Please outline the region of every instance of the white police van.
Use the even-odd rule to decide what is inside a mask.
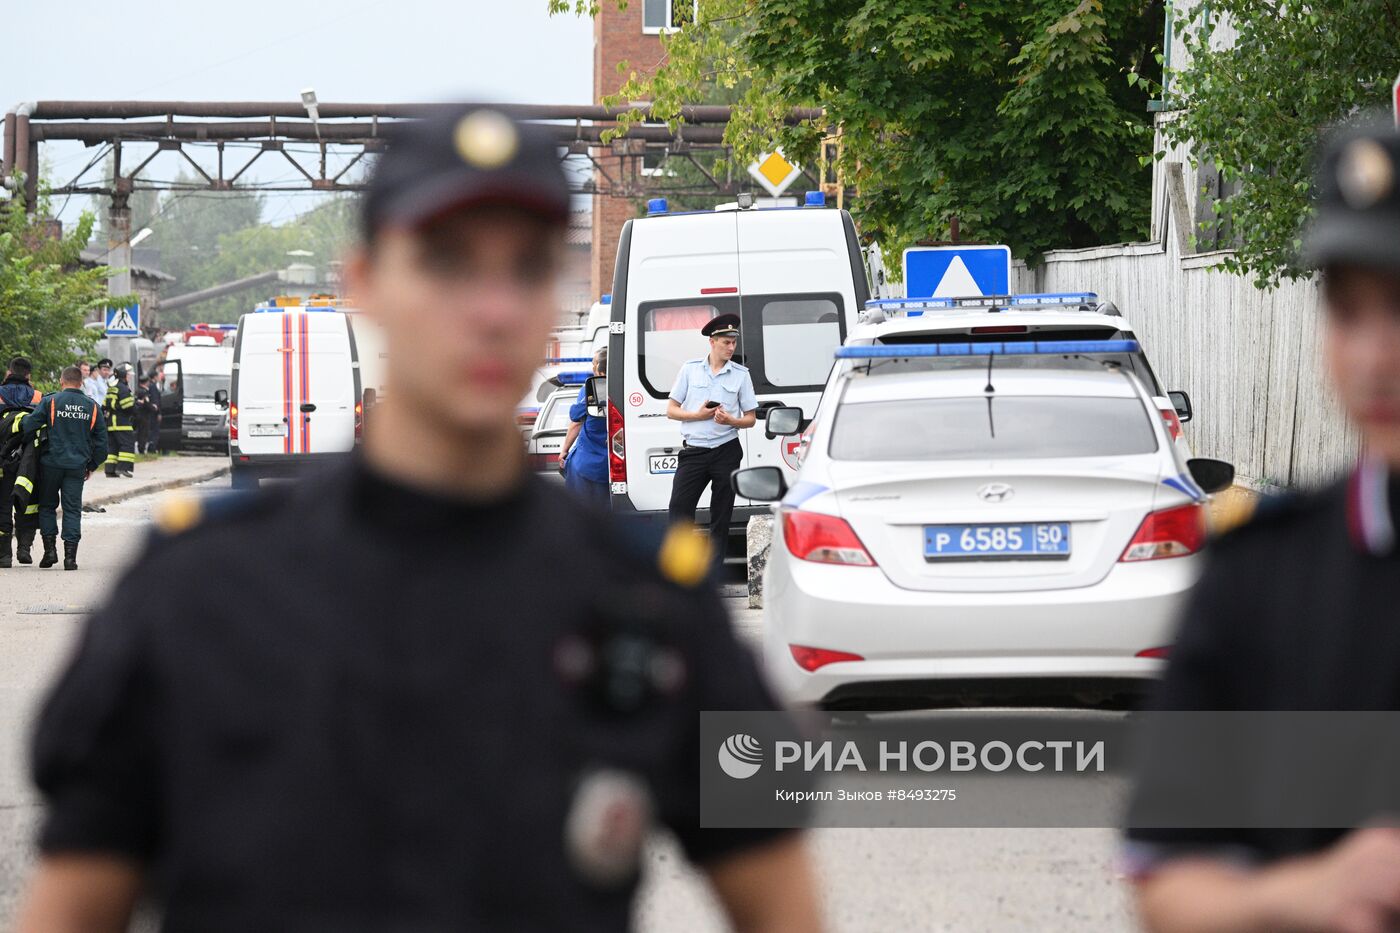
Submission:
[[[361,437],[364,412],[358,350],[350,314],[344,313],[342,302],[332,299],[278,298],[240,317],[235,340],[230,391],[219,400],[228,406],[229,444],[232,483],[235,488],[255,487],[261,478],[294,476],[305,464],[340,455],[352,449]]]
[[[741,332],[735,360],[749,367],[760,409],[758,426],[740,433],[745,466],[778,465],[793,476],[798,462],[796,439],[767,437],[762,422],[763,411],[774,406],[798,407],[809,417],[814,413],[833,361],[833,352],[842,343],[870,295],[855,227],[847,211],[826,209],[821,193],[811,192],[804,207],[735,209],[669,214],[664,198],[648,202],[648,216],[627,221],[621,234],[613,283],[609,328],[608,433],[612,510],[620,516],[665,521],[682,440],[678,423],[666,417],[667,398],[682,363],[708,354],[709,342],[699,331],[708,320],[725,312],[739,315]],[[731,533],[740,537],[749,517],[761,510],[742,498],[736,503]],[[701,524],[708,522],[708,490],[696,515]],[[743,553],[742,541],[731,543],[730,553]]]

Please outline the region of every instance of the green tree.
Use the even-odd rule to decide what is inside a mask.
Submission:
[[[1017,256],[1033,258],[1048,248],[1085,246],[1141,238],[1148,223],[1150,171],[1138,159],[1152,147],[1148,103],[1163,13],[1162,0],[977,0],[699,0],[697,21],[664,38],[668,58],[652,78],[632,72],[615,100],[650,100],[663,117],[678,124],[681,104],[695,101],[711,83],[739,92],[726,137],[740,165],[776,145],[807,166],[815,166],[821,140],[832,126],[842,131],[840,165],[843,181],[859,193],[851,203],[865,230],[893,250],[917,240],[947,238],[955,216],[965,238],[1009,244]],[[794,106],[822,107],[821,121],[785,126],[782,117]],[[548,0],[553,11],[596,12],[598,0]]]
[[[302,259],[324,270],[326,264],[339,258],[356,236],[357,203],[352,197],[334,197],[280,226],[261,225],[244,227],[220,233],[211,244],[196,253],[179,285],[180,294],[266,272],[283,269],[298,259],[287,255],[293,251],[308,251],[313,256]],[[278,286],[271,284],[261,288],[218,298],[185,308],[162,313],[162,326],[181,327],[195,321],[233,323],[256,303],[275,293]]]
[[[1299,232],[1312,211],[1311,167],[1319,132],[1386,101],[1398,66],[1396,37],[1400,34],[1400,4],[1393,0],[1336,0],[1313,4],[1243,0],[1211,0],[1195,18],[1179,18],[1177,29],[1187,48],[1186,65],[1168,75],[1167,99],[1178,115],[1165,129],[1168,140],[1192,145],[1201,158],[1211,160],[1236,192],[1215,203],[1216,223],[1228,223],[1236,239],[1234,254],[1224,261],[1232,271],[1251,274],[1261,288],[1307,274],[1298,264]],[[1215,29],[1222,24],[1236,32],[1234,43],[1222,43]]]
[[[153,206],[148,214],[139,216],[133,210],[133,230],[148,225],[152,230],[151,244],[161,249],[161,270],[175,277],[172,293],[187,292],[219,283],[207,280],[206,272],[217,251],[220,237],[260,224],[264,207],[264,197],[257,193],[198,190],[190,186],[200,185],[204,181],[182,172],[176,179],[174,190],[164,192],[158,205]]]
[[[82,268],[78,257],[93,232],[94,216],[86,212],[66,235],[55,237],[50,221],[43,220],[50,210],[46,196],[41,198],[34,215],[26,214],[18,200],[0,204],[0,356],[25,355],[33,362],[36,382],[42,387],[53,387],[60,370],[90,348],[99,334],[83,327],[86,314],[109,303],[106,284],[107,268]]]

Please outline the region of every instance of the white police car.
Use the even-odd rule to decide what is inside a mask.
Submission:
[[[1182,599],[1198,577],[1207,493],[1229,485],[1234,469],[1221,461],[1182,458],[1142,381],[1117,361],[1140,350],[1135,340],[843,346],[795,484],[789,490],[781,472],[768,466],[736,471],[733,480],[740,496],[779,503],[764,585],[765,657],[771,680],[789,702],[850,709],[929,705],[963,700],[1117,697],[1159,672]],[[768,412],[767,431],[788,437],[799,428],[798,411],[786,407]]]
[[[1137,340],[1134,330],[1116,307],[1090,292],[1073,292],[956,298],[882,299],[866,301],[859,325],[853,327],[846,343],[853,346],[910,343],[1012,342],[1042,340]],[[1154,408],[1159,411],[1176,446],[1185,458],[1193,455],[1181,425],[1193,419],[1192,401],[1185,391],[1163,389],[1139,342],[1138,351],[1117,357],[1122,366],[1135,374],[1152,395]]]

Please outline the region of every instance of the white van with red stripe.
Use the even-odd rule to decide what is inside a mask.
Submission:
[[[264,478],[291,476],[308,463],[345,454],[358,442],[364,421],[357,348],[350,316],[329,300],[301,305],[283,297],[242,316],[235,340],[229,404],[229,434],[232,480],[235,488],[251,488]]]

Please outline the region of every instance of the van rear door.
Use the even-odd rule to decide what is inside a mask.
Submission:
[[[834,360],[834,350],[840,346],[866,296],[863,275],[856,281],[861,258],[845,211],[815,209],[741,212],[737,234],[742,290],[742,351],[751,372],[759,405],[759,423],[748,434],[746,465],[777,465],[784,469],[792,483],[798,464],[798,436],[767,439],[762,420],[767,407],[782,405],[802,408],[805,420],[812,418]]]
[[[641,219],[631,222],[626,294],[625,351],[622,361],[610,360],[610,374],[616,376],[622,365],[622,412],[625,428],[627,493],[633,507],[639,511],[664,511],[668,507],[681,439],[679,424],[666,418],[667,398],[683,362],[708,355],[709,344],[699,328],[719,313],[738,313],[740,278],[737,252],[736,213],[707,214]],[[708,508],[708,489],[698,507]],[[747,444],[749,432],[740,432],[741,443]]]
[[[290,424],[294,343],[293,312],[252,312],[242,317],[236,339],[233,403],[237,410],[239,453],[246,455],[292,454]]]
[[[297,454],[347,452],[354,446],[357,390],[346,314],[337,311],[297,312],[295,393],[293,446]]]

